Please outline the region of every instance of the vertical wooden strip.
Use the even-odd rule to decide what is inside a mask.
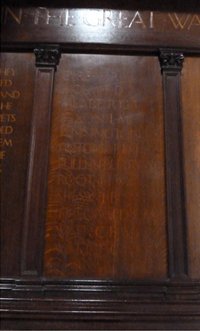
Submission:
[[[200,83],[200,57],[187,57],[184,66],[182,81],[183,114],[184,157],[184,169],[186,197],[186,203],[188,235],[188,262],[189,276],[195,279],[200,279],[200,204]]]
[[[42,269],[43,245],[43,234],[44,220],[45,216],[47,180],[49,140],[51,119],[51,109],[53,85],[55,69],[60,57],[60,53],[58,49],[52,48],[39,48],[34,50],[36,57],[36,67],[35,88],[33,105],[32,128],[29,163],[28,178],[26,200],[22,245],[21,268],[21,274],[24,275],[37,276],[41,275]]]
[[[169,253],[168,264],[168,272],[170,278],[179,278],[187,276],[188,271],[187,260],[186,224],[186,220],[184,190],[183,167],[182,146],[182,130],[181,109],[180,86],[180,76],[184,58],[182,53],[171,50],[162,49],[160,53],[160,61],[163,77],[164,99],[165,137],[166,169],[167,202],[168,239],[168,249]]]

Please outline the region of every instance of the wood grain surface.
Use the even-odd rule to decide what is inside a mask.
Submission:
[[[20,267],[20,250],[22,234],[22,222],[24,214],[24,205],[26,185],[27,170],[29,154],[29,146],[31,119],[32,104],[33,98],[34,70],[34,56],[31,54],[6,53],[8,54],[1,54],[1,110],[0,114],[1,136],[1,162],[1,250],[1,272],[2,276],[18,276]]]
[[[183,115],[184,141],[185,155],[185,168],[186,190],[186,205],[188,221],[189,266],[190,276],[194,278],[200,278],[200,58],[186,58],[186,59],[183,71],[182,82]]]
[[[63,55],[56,74],[53,106],[48,187],[48,197],[44,270],[44,276],[78,278],[160,278],[165,277],[167,267],[164,177],[163,127],[162,84],[158,59],[153,57],[90,55]]]
[[[140,10],[140,4],[135,2],[136,10],[113,10],[109,8],[109,4],[106,8],[91,9],[90,7],[82,8],[66,8],[66,2],[64,8],[57,6],[47,7],[43,6],[37,7],[21,6],[21,8],[17,8],[10,6],[3,6],[2,15],[2,40],[5,45],[13,42],[26,45],[36,43],[59,43],[65,45],[71,43],[76,47],[78,42],[91,45],[92,43],[108,45],[114,44],[121,48],[133,46],[156,50],[161,47],[183,47],[188,50],[198,50],[200,43],[200,17],[196,10],[190,14],[174,12],[175,8],[171,11],[160,11]]]

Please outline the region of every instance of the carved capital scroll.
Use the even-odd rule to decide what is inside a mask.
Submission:
[[[183,66],[184,56],[181,52],[178,52],[172,49],[166,49],[168,50],[161,49],[160,52],[159,61],[160,59],[160,64],[162,72],[165,71],[170,71],[179,72],[181,71]]]
[[[38,67],[42,66],[43,67],[52,67],[56,68],[56,67],[59,63],[59,62],[61,55],[60,49],[58,47],[54,48],[43,47],[39,48],[39,47],[34,49],[34,53],[36,57],[36,66]]]
[[[182,115],[181,104],[181,97],[180,78],[184,57],[182,53],[178,51],[169,49],[161,49],[159,58],[163,79],[164,111],[165,143],[166,175],[167,205],[168,242],[168,272],[170,278],[182,278],[188,276],[187,246],[185,200],[184,183],[183,156],[183,150],[182,123],[181,119]]]

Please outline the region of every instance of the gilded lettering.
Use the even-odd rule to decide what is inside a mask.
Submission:
[[[13,68],[0,68],[0,75],[3,76],[14,76],[15,74],[15,72]]]
[[[13,145],[12,139],[8,139],[0,138],[0,147],[12,147]]]
[[[190,25],[189,23],[188,30],[192,29],[191,28],[191,27],[196,26],[200,26],[200,19],[199,15],[194,15],[191,20]]]
[[[150,26],[149,24],[150,29],[153,29],[154,27],[154,12],[151,11],[150,14]]]
[[[11,7],[5,6],[4,13],[4,23],[8,22],[7,21],[8,16],[12,18],[16,23],[21,24],[22,16],[23,11],[22,10],[21,8],[17,10],[15,9],[16,10],[9,8]]]
[[[0,134],[8,134],[8,135],[13,133],[13,127],[11,126],[0,126]]]
[[[7,110],[11,110],[12,108],[12,103],[10,102],[1,102],[0,105],[0,110],[5,110],[3,109]]]
[[[19,99],[20,97],[20,91],[16,90],[14,90],[10,92],[8,91],[0,91],[0,95],[4,100],[4,98]]]
[[[131,28],[133,24],[142,24],[140,25],[144,28],[146,28],[146,26],[139,12],[140,11],[137,11],[131,21],[128,26],[128,28]]]
[[[73,21],[74,17],[73,15],[70,15],[70,11],[67,9],[65,12],[65,25],[69,27],[71,27],[75,25],[74,23],[73,25],[72,19]]]
[[[84,11],[83,22],[85,24],[89,26],[94,26],[92,27],[98,26],[102,24],[102,10],[86,10],[88,11]]]
[[[47,14],[47,19],[46,24],[49,25],[49,24],[58,25],[62,26],[63,24],[63,12],[62,12],[58,15],[54,15],[50,14],[49,10]]]
[[[53,25],[59,27],[69,27],[85,25],[91,27],[102,27],[122,29],[129,29],[136,26],[150,29],[154,29],[157,16],[157,14],[152,11],[144,12],[136,11],[132,12],[130,11],[102,9],[64,9],[41,7],[35,8],[34,14],[27,9],[25,10],[21,8],[18,9],[10,6],[5,6],[3,12],[3,20],[4,24],[11,20],[19,25],[23,23],[26,25],[28,17],[29,18],[29,25],[31,16],[33,25]],[[200,25],[200,18],[198,14],[193,15],[191,14],[175,13],[171,12],[166,14],[162,13],[157,13],[163,17],[161,27],[162,31],[167,29],[170,22],[172,28],[178,30],[190,29]],[[155,27],[159,30],[159,27]]]
[[[16,114],[13,114],[12,111],[13,107],[13,103],[6,100],[7,99],[14,99],[16,100],[20,98],[21,94],[20,90],[14,89],[10,89],[11,86],[13,86],[13,82],[10,78],[10,76],[15,76],[15,70],[11,67],[4,67],[6,68],[1,68],[1,74],[4,78],[0,80],[0,86],[9,89],[1,90],[0,92],[0,96],[2,100],[0,103],[0,109],[3,113],[0,113],[0,134],[2,135],[0,139],[0,147],[3,148],[12,148],[13,146],[13,141],[9,136],[13,137],[12,136],[12,135],[14,131],[14,127],[12,126],[16,121]],[[5,159],[7,155],[5,151],[1,151],[0,158],[1,160]],[[4,113],[5,109],[9,113]]]
[[[0,114],[0,123],[3,123],[16,122],[16,115],[14,114]]]
[[[39,7],[35,10],[34,23],[36,25],[37,25],[42,22],[44,24],[48,24],[49,20],[48,16],[49,14],[49,10],[45,7]]]
[[[0,87],[10,87],[14,84],[13,83],[11,79],[0,79]]]
[[[122,11],[120,11],[119,14],[119,19],[118,28],[120,29],[124,27],[125,25],[126,27],[127,21],[128,18],[124,15]]]
[[[113,20],[113,12],[110,10],[104,10],[103,15],[103,25],[104,27],[107,23],[108,22],[109,22],[111,26],[116,27],[116,25]]]
[[[0,151],[0,160],[3,160],[5,158],[6,154],[6,152],[4,151]]]
[[[188,15],[181,15],[181,16],[176,14],[176,13],[173,14],[169,13],[168,15],[175,29],[184,29],[186,26],[190,18],[190,17],[189,13]]]

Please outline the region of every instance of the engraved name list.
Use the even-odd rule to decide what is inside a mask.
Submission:
[[[14,87],[15,70],[10,67],[0,68],[0,88],[1,86],[0,95],[0,163],[0,172],[2,172],[3,161],[7,158],[9,151],[14,146],[13,135],[15,131],[15,124],[17,120],[17,110],[16,105],[17,105],[16,101],[20,98],[21,92]]]

